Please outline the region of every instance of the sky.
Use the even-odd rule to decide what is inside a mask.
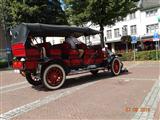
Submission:
[[[61,6],[64,11],[64,4],[63,0],[60,0]]]

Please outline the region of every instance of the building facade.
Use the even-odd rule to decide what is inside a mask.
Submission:
[[[148,41],[149,42],[153,43],[153,34],[156,32],[160,34],[160,21],[158,21],[158,17],[160,16],[160,0],[141,0],[138,5],[140,9],[138,10],[134,13],[127,15],[127,17],[123,19],[123,21],[116,22],[115,25],[111,26],[106,26],[104,30],[105,42],[109,44],[110,45],[113,52],[114,52],[117,50],[124,50],[126,46],[121,43],[121,37],[126,35],[135,36],[139,38],[139,41],[149,44]],[[154,46],[153,44],[152,46]]]

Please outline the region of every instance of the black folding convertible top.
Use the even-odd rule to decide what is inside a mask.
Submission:
[[[71,35],[74,35],[75,37],[79,37],[83,35],[85,36],[99,34],[100,32],[101,31],[97,31],[86,27],[76,27],[64,25],[51,25],[47,24],[33,23],[23,23],[21,24],[16,26],[15,28],[11,29],[12,37],[12,38],[15,44],[15,42],[25,42],[29,34],[30,35],[34,37],[44,37],[48,36],[59,37],[63,37]]]

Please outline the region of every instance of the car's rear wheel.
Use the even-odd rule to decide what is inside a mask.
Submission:
[[[57,89],[61,87],[64,83],[66,78],[66,74],[64,69],[61,65],[57,64],[52,64],[47,67],[46,68],[44,71],[43,76],[43,84],[46,88],[54,90],[55,89]]]
[[[119,59],[115,57],[112,61],[111,64],[111,73],[115,76],[119,75],[121,71],[121,63]]]
[[[98,72],[98,70],[91,70],[90,72],[94,75],[96,75]]]
[[[42,84],[42,83],[41,79],[36,76],[33,74],[29,72],[26,72],[26,78],[28,82],[32,85],[37,86]]]

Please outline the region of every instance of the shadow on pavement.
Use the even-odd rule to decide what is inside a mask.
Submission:
[[[98,75],[86,74],[88,75],[84,74],[85,75],[81,74],[82,75],[84,76],[82,76],[73,78],[69,78],[67,79],[66,80],[64,84],[60,89],[65,89],[77,86],[91,82],[102,80],[109,78],[113,78],[114,76],[109,72],[102,72],[100,73],[96,74]],[[40,91],[47,91],[45,92],[50,91],[55,91],[53,90],[49,90],[45,88],[41,85],[39,86],[32,86],[33,89]],[[125,73],[121,73],[119,76],[125,75],[128,74],[132,74],[129,72],[123,72]]]
[[[63,87],[62,88],[74,87],[75,86],[81,85],[87,83],[96,81],[103,80],[109,78],[107,79],[112,78],[116,76],[114,76],[109,72],[100,72],[102,73],[98,73],[97,75],[91,75],[93,74],[86,75],[79,77],[68,79],[66,81]],[[122,73],[118,76],[121,76],[125,74],[131,74],[129,73]]]

